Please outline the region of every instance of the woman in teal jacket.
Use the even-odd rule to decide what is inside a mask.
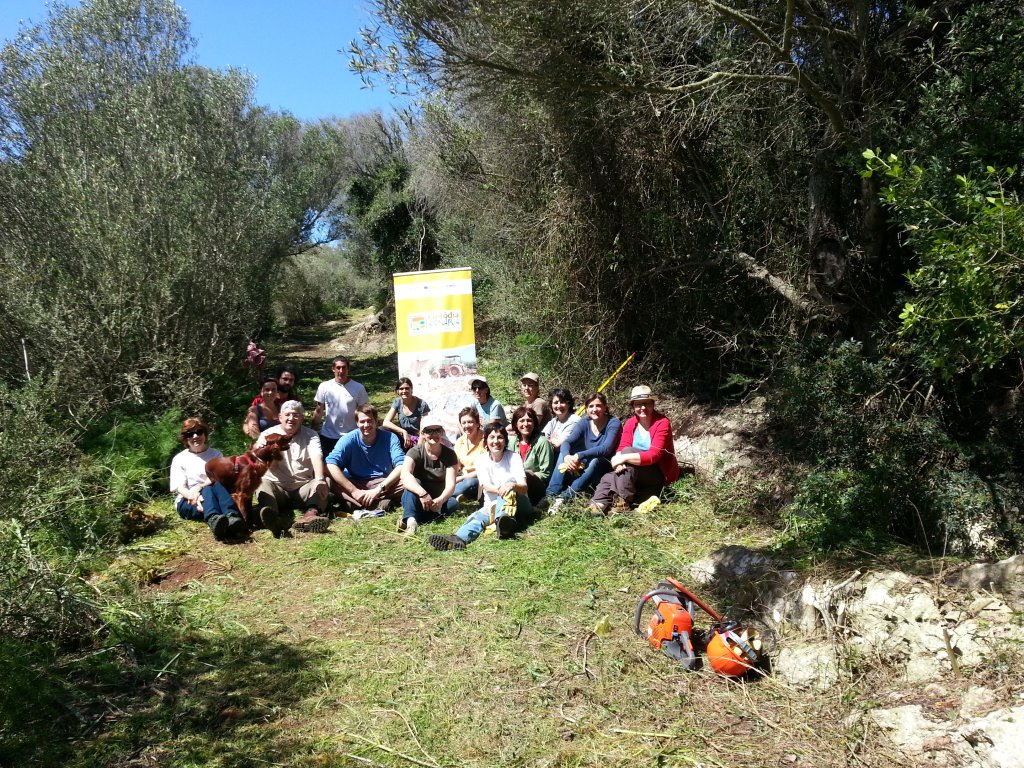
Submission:
[[[509,450],[521,456],[526,472],[528,495],[531,503],[536,504],[544,497],[555,464],[556,454],[550,442],[542,435],[537,415],[529,406],[521,406],[514,412],[511,423],[515,431]]]

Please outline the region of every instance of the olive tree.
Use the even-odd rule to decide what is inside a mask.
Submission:
[[[54,375],[71,403],[85,395],[141,401],[152,388],[190,398],[199,393],[180,389],[238,354],[239,341],[265,322],[261,308],[272,285],[274,264],[303,233],[276,177],[280,164],[274,118],[253,106],[251,77],[238,71],[216,72],[188,62],[192,41],[184,13],[170,0],[88,0],[79,7],[55,5],[44,24],[26,29],[0,52],[0,267],[6,277],[0,289],[0,377],[16,382],[28,376]]]

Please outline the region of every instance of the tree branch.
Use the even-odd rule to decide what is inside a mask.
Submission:
[[[772,274],[762,265],[757,262],[748,254],[740,252],[733,256],[733,260],[744,268],[748,276],[767,284],[784,298],[793,306],[805,314],[812,314],[824,307],[799,290],[790,283]]]

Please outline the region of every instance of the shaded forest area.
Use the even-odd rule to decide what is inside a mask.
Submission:
[[[909,542],[935,551],[1018,551],[1021,534],[1024,232],[1019,169],[1024,137],[1024,18],[1018,2],[746,2],[635,0],[376,0],[377,26],[351,44],[352,64],[368,81],[416,94],[416,106],[399,119],[371,115],[308,124],[257,105],[249,75],[197,66],[187,18],[170,0],[88,0],[75,8],[61,7],[0,50],[0,344],[0,621],[7,665],[27,643],[71,644],[127,619],[86,580],[115,551],[138,502],[159,488],[182,410],[214,415],[242,401],[240,361],[247,340],[351,306],[385,302],[392,271],[472,266],[481,343],[505,373],[532,369],[581,391],[636,350],[635,375],[677,395],[719,405],[764,395],[785,492],[771,512],[795,544],[814,551]]]

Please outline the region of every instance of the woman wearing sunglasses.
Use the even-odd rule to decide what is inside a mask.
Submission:
[[[625,422],[617,451],[610,461],[613,472],[606,473],[599,481],[590,505],[591,514],[606,516],[614,505],[616,509],[629,508],[634,502],[639,503],[652,496],[658,495],[664,487],[678,479],[680,471],[675,455],[671,427],[668,418],[654,409],[656,397],[648,386],[637,386],[632,389],[629,401],[632,414]]]
[[[175,509],[183,519],[207,522],[217,541],[221,541],[229,537],[245,535],[247,528],[232,497],[225,487],[219,483],[211,483],[205,472],[206,461],[223,456],[221,452],[208,446],[209,425],[197,418],[189,418],[184,421],[180,431],[179,438],[186,448],[171,459],[169,486],[172,491],[176,492]]]
[[[476,376],[470,383],[470,388],[477,401],[477,409],[482,423],[485,427],[493,421],[497,421],[504,427],[508,425],[508,420],[502,403],[491,396],[488,382],[484,376]]]

